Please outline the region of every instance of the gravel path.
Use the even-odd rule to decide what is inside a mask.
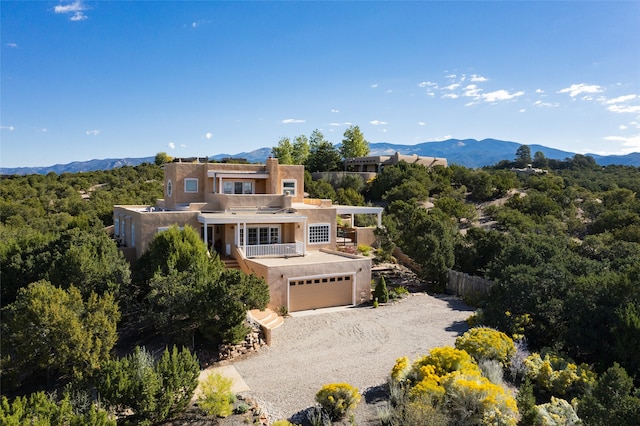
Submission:
[[[433,347],[453,344],[457,336],[467,330],[465,319],[474,311],[454,297],[444,296],[433,297],[422,293],[415,293],[398,303],[374,309],[370,307],[349,308],[342,311],[287,318],[281,327],[273,331],[273,346],[263,348],[256,354],[232,363],[251,390],[243,393],[257,400],[268,413],[271,419],[284,419],[315,405],[314,395],[325,383],[346,382],[358,388],[362,392],[385,382],[396,359],[405,355],[413,359],[428,352]],[[376,413],[374,403],[363,398],[356,414],[356,423],[360,425],[370,424]]]

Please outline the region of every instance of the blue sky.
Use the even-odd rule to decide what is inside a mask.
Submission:
[[[41,166],[100,158],[145,157],[163,151],[175,156],[230,154],[276,145],[279,139],[321,130],[330,142],[339,143],[348,125],[359,125],[367,141],[411,144],[455,138],[494,138],[528,144],[539,144],[580,153],[620,154],[640,151],[640,2],[225,2],[205,1],[183,2],[1,1],[0,166]]]

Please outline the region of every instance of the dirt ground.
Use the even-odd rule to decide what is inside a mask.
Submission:
[[[465,320],[474,311],[453,296],[433,296],[422,293],[413,293],[402,301],[374,308],[370,306],[323,310],[309,315],[286,317],[284,325],[273,331],[273,343],[271,347],[264,347],[257,353],[231,363],[249,389],[239,394],[245,397],[255,399],[271,421],[290,418],[297,423],[303,423],[305,412],[315,405],[314,396],[325,383],[346,382],[358,388],[364,397],[355,413],[355,425],[377,425],[377,409],[384,404],[384,385],[396,359],[406,355],[412,360],[438,346],[453,345],[456,337],[468,329]],[[246,423],[242,416],[232,416],[219,422],[226,426]]]

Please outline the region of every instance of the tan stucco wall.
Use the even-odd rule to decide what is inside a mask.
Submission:
[[[198,212],[191,211],[159,212],[144,212],[133,210],[143,208],[147,206],[114,206],[114,223],[117,216],[120,220],[125,219],[125,234],[124,243],[127,247],[131,247],[131,224],[134,224],[135,234],[135,246],[136,258],[142,255],[157,232],[159,227],[166,227],[174,225],[182,227],[188,225],[200,233],[201,226],[197,220]]]
[[[318,263],[308,264],[301,264],[304,258],[292,258],[292,265],[272,266],[268,268],[257,261],[249,259],[245,261],[249,271],[264,278],[269,286],[270,298],[269,308],[276,310],[283,306],[288,307],[288,299],[289,279],[296,279],[313,276],[328,275],[355,274],[355,304],[360,304],[369,301],[371,296],[371,258],[354,257],[347,261],[333,262],[329,264]]]
[[[307,217],[306,242],[308,242],[309,236],[309,225],[326,223],[330,225],[330,229],[329,233],[330,239],[329,243],[325,244],[307,244],[307,249],[310,250],[331,249],[335,249],[336,245],[336,219],[337,213],[335,208],[323,208],[305,205],[304,207],[296,206],[298,213]],[[305,236],[302,229],[296,229],[296,240],[301,241],[305,241]]]

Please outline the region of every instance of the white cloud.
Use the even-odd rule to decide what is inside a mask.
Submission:
[[[374,88],[376,88],[380,85],[376,84],[373,84],[369,87]]]
[[[536,93],[540,94],[544,93],[544,90],[540,89],[536,89],[535,92]]]
[[[212,138],[213,134],[211,132],[207,132],[204,137],[206,138],[204,139],[210,140]]]
[[[389,123],[383,121],[377,120],[373,120],[369,122],[369,123],[376,126],[379,125],[385,125]]]
[[[185,144],[181,144],[180,147],[185,148],[188,146]]]
[[[169,141],[168,146],[170,149],[175,149],[175,143],[171,142],[170,143]]]
[[[484,82],[488,81],[488,79],[482,76],[474,74],[472,74],[471,77],[471,81],[474,82]]]
[[[329,123],[329,126],[337,127],[340,126],[349,126],[353,124],[350,122],[346,122],[340,123],[336,122],[333,122]]]
[[[418,125],[421,126],[426,126],[427,123],[426,123],[422,121],[418,122]]]
[[[559,103],[555,103],[543,102],[539,100],[534,102],[534,105],[545,108],[558,107],[559,105]]]
[[[48,130],[47,128],[43,128],[42,127],[41,132],[45,133],[49,131]]]
[[[625,125],[624,125],[620,125],[619,128],[621,130],[625,130],[629,127]]]
[[[464,89],[464,96],[476,98],[480,97],[482,89],[479,89],[476,85],[470,84],[472,85],[467,85]]]
[[[516,97],[524,95],[524,91],[519,91],[512,94],[505,90],[500,89],[496,91],[484,94],[481,95],[485,102],[492,102],[508,100],[512,99]]]
[[[390,89],[389,89],[384,93],[391,93],[394,92]]]
[[[5,130],[13,131],[15,129],[14,126],[0,126],[0,129]]]
[[[18,45],[15,43],[6,43],[6,46],[12,48],[18,48]]]
[[[54,7],[54,12],[57,14],[71,14],[70,21],[80,21],[84,20],[88,18],[84,13],[88,8],[83,4],[82,0],[76,0],[71,3],[66,2],[62,2],[58,5]]]
[[[606,104],[612,104],[626,102],[637,98],[637,95],[633,94],[628,95],[620,96],[619,97],[611,99],[605,101]]]
[[[339,113],[339,110],[337,109],[331,109],[331,112],[334,113]]]
[[[603,91],[602,86],[594,85],[587,85],[583,83],[579,84],[573,84],[569,87],[560,90],[556,93],[569,93],[569,97],[575,97],[583,93],[599,93]]]
[[[450,75],[446,75],[445,78],[454,79],[458,78],[457,77],[457,75],[455,74],[448,74]]]
[[[442,96],[442,98],[455,99],[459,97],[459,95],[455,94],[446,94]]]
[[[625,153],[637,152],[640,151],[640,134],[629,137],[615,136],[608,136],[603,139],[609,141],[618,142],[622,142],[622,152]]]
[[[92,129],[94,130],[87,130],[86,133],[87,135],[91,135],[95,136],[99,135],[99,134],[101,131],[97,129]]]
[[[418,84],[418,87],[423,88],[428,87],[432,87],[436,88],[438,87],[437,83],[434,83],[429,81],[425,81]]]
[[[458,83],[453,83],[455,84],[451,84],[448,86],[444,87],[444,89],[450,90],[454,90],[459,87],[460,87],[460,84]]]
[[[286,124],[299,123],[303,123],[306,121],[302,119],[298,119],[288,118],[290,119],[286,119],[282,120],[282,123]]]
[[[438,138],[436,138],[435,141],[443,141],[447,140],[452,139],[452,135],[448,135]],[[464,146],[464,145],[465,144],[461,145]]]
[[[521,113],[527,112],[526,111],[526,109],[523,108],[518,111]]]
[[[639,113],[640,111],[640,105],[635,106],[615,105],[611,105],[606,109],[609,111],[619,113]]]

